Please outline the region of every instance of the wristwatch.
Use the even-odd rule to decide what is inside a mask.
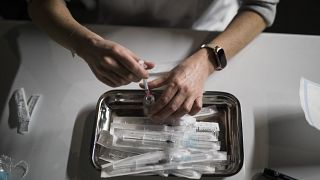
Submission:
[[[223,48],[220,47],[212,43],[208,43],[210,44],[205,44],[201,45],[201,48],[206,48],[208,53],[209,60],[212,62],[215,67],[215,70],[219,71],[225,68],[227,64],[227,60]]]

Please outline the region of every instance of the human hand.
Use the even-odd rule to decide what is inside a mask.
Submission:
[[[137,55],[136,55],[128,49],[115,42],[101,38],[98,38],[92,39],[86,43],[82,43],[76,51],[76,53],[86,61],[94,74],[100,81],[112,87],[116,87],[128,84],[132,82],[139,82],[143,78],[147,78],[148,74],[147,70],[153,68],[154,64],[145,60],[145,67],[143,67],[138,63],[139,59]]]
[[[179,118],[186,114],[194,115],[201,110],[202,105],[202,101],[203,91],[204,84],[209,75],[214,72],[214,68],[209,59],[207,53],[205,49],[201,49],[187,59],[176,67],[170,72],[166,75],[163,76],[148,83],[149,88],[152,89],[164,86],[167,86],[160,97],[156,100],[155,104],[151,107],[150,112],[150,117],[156,121],[162,120],[170,122]],[[140,85],[142,88],[143,86],[141,83]]]

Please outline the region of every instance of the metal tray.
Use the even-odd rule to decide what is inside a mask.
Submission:
[[[222,92],[209,91],[204,93],[203,100],[203,107],[212,106],[212,105],[216,106],[218,112],[215,116],[203,118],[199,117],[196,121],[212,121],[219,122],[220,126],[220,132],[219,139],[221,142],[221,150],[227,151],[227,153],[230,158],[230,164],[223,169],[219,169],[213,174],[202,176],[231,176],[239,172],[243,164],[243,140],[242,135],[241,112],[240,104],[236,97],[228,93]],[[100,150],[100,146],[96,145],[99,135],[102,130],[108,131],[111,123],[113,114],[118,116],[141,117],[143,116],[143,107],[142,100],[145,94],[143,90],[113,90],[105,93],[97,100],[95,129],[91,146],[91,156],[93,165],[97,169],[101,169],[101,165],[107,162],[98,158]],[[161,94],[161,91],[152,91],[156,98]]]

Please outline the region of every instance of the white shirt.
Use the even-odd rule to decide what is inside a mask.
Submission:
[[[276,6],[280,0],[80,0],[89,10],[98,12],[98,16],[95,22],[96,23],[119,25],[147,26],[164,27],[190,28],[200,30],[223,31],[238,11],[245,10],[255,11],[263,17],[269,27],[271,26],[275,18],[276,10]]]
[[[221,31],[225,29],[225,28],[236,14],[239,8],[238,0],[100,0],[98,5],[99,11],[99,18],[98,22],[110,24],[132,25],[136,26],[143,25],[162,27],[167,27],[190,28],[200,30],[212,30]]]

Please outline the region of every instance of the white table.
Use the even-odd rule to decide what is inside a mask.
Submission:
[[[27,22],[0,22],[1,101],[0,108],[1,117],[0,122],[0,154],[6,154],[17,160],[26,160],[31,167],[26,179],[35,180],[46,179],[50,180],[77,179],[99,179],[99,172],[94,170],[90,162],[89,147],[90,143],[96,102],[101,94],[112,89],[98,82],[84,61],[77,57],[73,59],[70,52],[58,45],[31,24]],[[270,167],[297,178],[306,179],[320,179],[320,132],[308,125],[304,117],[299,101],[299,82],[301,76],[320,83],[320,50],[320,36],[276,34],[264,33],[257,38],[229,62],[227,68],[220,72],[216,73],[207,80],[205,91],[224,91],[235,95],[241,103],[244,141],[244,164],[240,172],[234,176],[224,179],[234,179],[241,180],[256,179],[256,174],[262,171],[264,167]],[[159,64],[182,59],[196,49],[208,38],[211,33],[187,30],[146,28],[113,26],[88,26],[93,30],[104,36],[116,41],[132,50],[143,58],[152,60]],[[25,135],[18,134],[13,121],[10,120],[8,102],[12,92],[20,87],[24,87],[28,96],[34,93],[42,94],[43,98],[37,113],[31,124],[30,132]],[[120,89],[139,89],[138,85],[133,83]],[[142,179],[160,179],[160,177],[138,177]],[[116,177],[115,179],[139,179],[130,177]]]

